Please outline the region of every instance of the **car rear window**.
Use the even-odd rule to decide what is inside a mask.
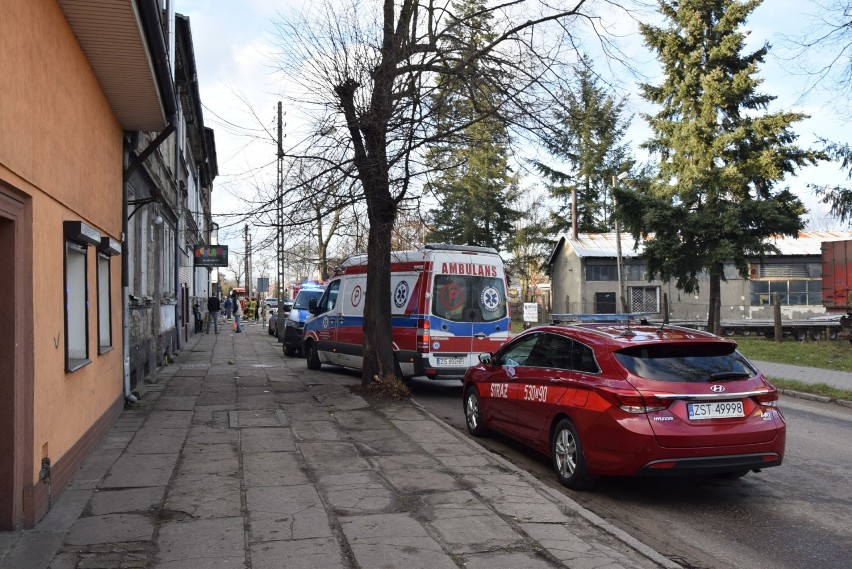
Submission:
[[[702,344],[659,344],[635,346],[623,349],[614,353],[616,358],[630,373],[643,378],[669,382],[715,382],[752,377],[758,373],[735,348],[732,344],[718,342]]]
[[[465,275],[458,275],[438,274],[434,279],[432,311],[436,316],[457,322],[492,322],[506,317],[507,313],[504,281],[500,278]]]

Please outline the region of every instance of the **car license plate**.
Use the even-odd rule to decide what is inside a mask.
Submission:
[[[688,410],[689,419],[694,420],[698,420],[722,418],[744,417],[743,401],[718,401],[720,402],[700,403],[688,403]]]
[[[456,358],[436,357],[437,365],[442,366],[465,366],[465,359],[458,357]]]

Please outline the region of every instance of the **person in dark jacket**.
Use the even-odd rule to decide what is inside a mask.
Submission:
[[[215,334],[219,334],[218,323],[218,318],[221,307],[218,296],[210,296],[207,303],[208,315],[208,319],[206,333],[209,334],[211,320],[214,325]]]

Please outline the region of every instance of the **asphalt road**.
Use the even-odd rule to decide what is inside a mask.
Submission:
[[[494,435],[476,440],[553,487],[559,489],[579,503],[685,567],[707,569],[735,567],[790,569],[817,567],[824,569],[852,567],[852,437],[852,408],[782,397],[780,405],[788,424],[785,464],[733,481],[704,478],[680,479],[601,479],[592,491],[576,492],[561,487],[550,469],[550,461],[504,437]],[[465,431],[460,383],[415,380],[414,399],[431,412],[456,428]]]

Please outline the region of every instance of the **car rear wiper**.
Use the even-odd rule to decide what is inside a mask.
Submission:
[[[716,381],[731,380],[736,379],[747,378],[751,376],[748,372],[740,371],[729,371],[727,372],[719,372],[710,374],[710,379]]]

